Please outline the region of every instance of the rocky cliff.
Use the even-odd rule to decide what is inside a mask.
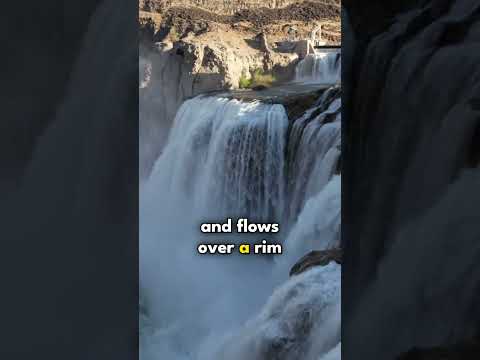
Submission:
[[[210,11],[217,2],[207,1],[202,2],[192,1],[140,1],[140,33],[142,42],[140,48],[140,115],[141,159],[156,158],[160,150],[162,141],[179,106],[185,99],[206,92],[239,88],[242,82],[249,82],[254,73],[264,73],[272,84],[291,80],[294,76],[294,70],[299,58],[294,50],[283,49],[278,45],[292,33],[299,39],[305,38],[321,23],[323,36],[333,44],[338,44],[340,40],[340,6],[337,1],[321,2],[271,2],[271,8],[263,6],[256,10],[257,5],[269,5],[262,2],[221,2],[227,6],[236,6],[232,15],[223,15],[221,11]],[[149,137],[157,138],[156,145],[150,144]],[[141,168],[150,168],[141,164]]]
[[[197,7],[220,14],[226,14],[231,15],[239,11],[247,9],[249,10],[261,8],[265,7],[271,9],[283,8],[295,3],[306,2],[302,0],[140,0],[140,9],[144,11],[162,13],[172,7]],[[338,5],[341,1],[333,0],[324,1],[314,0],[310,0],[310,2],[320,2],[327,4]]]
[[[141,10],[139,15],[141,38],[148,41],[163,41],[167,39],[173,41],[186,37],[191,32],[196,34],[207,32],[221,24],[226,25],[230,31],[241,30],[250,34],[266,33],[272,41],[284,40],[288,38],[302,39],[309,38],[312,31],[321,27],[321,38],[328,43],[335,45],[340,44],[340,4],[334,2],[330,3],[306,1],[308,2],[297,2],[283,8],[247,8],[237,11],[230,15],[223,14],[217,11],[209,11],[204,8],[192,7],[173,7],[160,11],[147,11]]]
[[[173,42],[166,42],[148,47],[142,47],[140,61],[140,136],[142,140],[141,159],[156,158],[176,112],[179,107],[185,99],[204,93],[212,91],[234,89],[239,87],[241,77],[250,78],[252,73],[258,69],[272,73],[275,80],[279,81],[292,78],[298,57],[294,54],[287,54],[275,53],[260,46],[261,42],[254,38],[247,42],[237,33],[226,31],[221,28],[197,36],[193,34],[179,41]],[[148,137],[156,138],[155,145],[149,145]]]

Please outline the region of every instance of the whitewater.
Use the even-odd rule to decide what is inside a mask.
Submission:
[[[333,262],[326,266],[313,268],[297,276],[287,277],[291,266],[309,251],[338,247],[340,239],[340,203],[341,181],[338,171],[341,141],[341,100],[333,88],[326,91],[314,106],[292,124],[283,105],[265,104],[259,101],[247,102],[220,96],[200,96],[186,101],[178,111],[166,145],[148,177],[142,179],[140,193],[140,353],[142,360],[253,360],[282,359],[327,360],[340,359],[340,265]],[[199,242],[220,243],[259,242],[259,237],[283,243],[284,253],[273,258],[259,255],[200,255],[195,251]],[[200,225],[205,222],[222,222],[228,218],[247,218],[253,222],[280,223],[280,232],[272,234],[201,234]]]
[[[328,51],[310,54],[300,61],[296,68],[295,75],[295,82],[307,82],[325,84],[336,84],[341,82],[341,54],[340,50],[330,50]]]

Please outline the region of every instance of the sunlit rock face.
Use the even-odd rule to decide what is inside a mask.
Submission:
[[[139,64],[140,96],[140,173],[142,177],[149,173],[154,161],[158,156],[162,149],[176,113],[180,106],[186,99],[200,94],[221,90],[238,89],[241,76],[250,76],[251,69],[266,69],[274,72],[277,79],[293,77],[296,63],[298,58],[296,54],[272,54],[252,48],[247,44],[242,36],[233,36],[228,42],[221,38],[223,33],[220,31],[203,36],[191,36],[174,43],[168,42],[141,46]]]
[[[301,0],[140,0],[140,9],[147,11],[154,11],[163,12],[167,10],[171,7],[197,7],[214,12],[229,15],[241,10],[253,10],[261,7],[265,7],[271,9],[283,8],[289,5],[307,1]],[[323,3],[334,4],[338,4],[338,1],[332,0],[328,1],[323,1]],[[316,2],[316,0],[309,0],[312,2]]]
[[[349,77],[344,81],[345,104],[344,139],[344,193],[343,240],[345,248],[343,294],[346,299],[343,316],[346,324],[343,340],[346,357],[391,359],[413,347],[430,347],[467,340],[478,333],[479,315],[475,310],[475,300],[479,294],[479,250],[475,239],[479,236],[478,213],[473,204],[479,200],[474,183],[479,180],[479,146],[480,108],[478,99],[480,68],[478,3],[474,1],[424,1],[414,6],[398,2],[383,3],[375,2],[360,10],[359,4],[346,0],[345,5],[350,23],[343,27],[351,31],[347,36],[355,41],[350,53],[342,53]],[[362,18],[362,10],[379,16]]]

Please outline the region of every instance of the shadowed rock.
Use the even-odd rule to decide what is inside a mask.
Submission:
[[[315,266],[324,266],[328,265],[331,261],[335,261],[338,265],[342,263],[342,249],[337,248],[335,249],[326,250],[318,251],[312,251],[306,255],[295,264],[292,268],[290,272],[290,276],[298,275]]]
[[[414,349],[400,356],[397,360],[471,360],[478,359],[480,352],[480,342],[478,341],[467,342],[449,347],[439,347],[428,349]]]

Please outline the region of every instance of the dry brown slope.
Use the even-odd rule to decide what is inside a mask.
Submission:
[[[223,14],[232,15],[236,12],[243,10],[250,10],[265,7],[265,8],[274,9],[283,8],[296,3],[302,3],[308,1],[323,4],[327,6],[333,6],[340,7],[340,0],[140,0],[139,2],[140,10],[150,12],[157,12],[162,13],[173,7],[186,7],[188,8],[195,7],[214,12],[218,14]]]
[[[140,11],[141,26],[149,21],[157,31],[161,28],[168,30],[174,28],[179,39],[186,36],[190,30],[197,34],[198,28],[208,32],[211,24],[228,25],[234,31],[245,31],[253,33],[265,32],[273,40],[286,39],[288,30],[292,27],[298,29],[298,38],[306,38],[311,30],[321,24],[323,28],[322,34],[324,39],[331,44],[339,44],[341,40],[340,31],[340,6],[338,0],[329,0],[327,1],[304,1],[291,4],[284,8],[246,8],[238,10],[232,15],[225,15],[218,12],[213,12],[197,7],[171,7],[161,13],[155,12]],[[165,35],[159,35],[157,39],[162,40]],[[151,9],[144,6],[143,9]]]

